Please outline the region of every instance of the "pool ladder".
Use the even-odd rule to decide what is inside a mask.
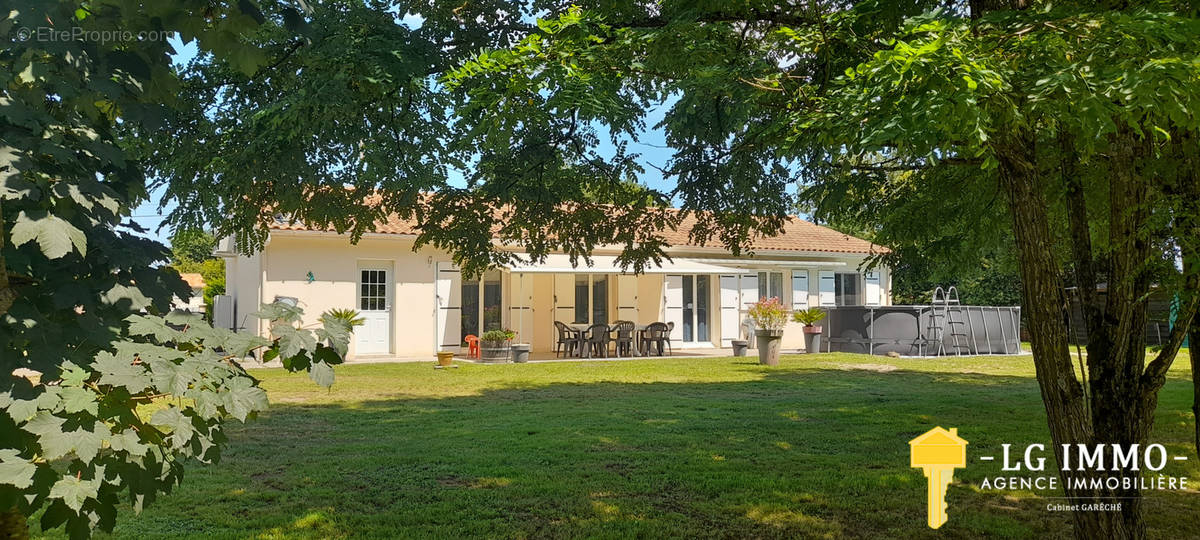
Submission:
[[[945,355],[952,350],[954,355],[970,354],[971,349],[968,343],[970,334],[968,330],[969,320],[964,320],[964,311],[961,307],[958,293],[955,285],[945,289],[939,286],[934,291],[931,306],[931,311],[925,337],[926,346],[930,348],[936,347],[936,355]]]

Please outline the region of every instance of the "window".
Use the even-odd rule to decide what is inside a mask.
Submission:
[[[360,282],[359,309],[363,311],[382,311],[387,309],[386,270],[361,270]]]
[[[461,304],[461,328],[462,338],[468,335],[479,335],[483,332],[490,330],[501,329],[503,325],[501,272],[497,270],[485,272],[482,280],[463,280],[461,286],[462,297]]]
[[[574,317],[571,323],[578,324],[605,324],[609,323],[608,314],[608,275],[576,274],[574,278]]]
[[[862,305],[859,288],[859,273],[835,273],[835,304],[840,306]]]
[[[783,272],[758,272],[758,278],[759,298],[778,298],[782,303],[783,299]]]

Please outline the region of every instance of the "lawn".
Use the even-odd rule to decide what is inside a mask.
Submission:
[[[1030,357],[907,359],[836,354],[786,357],[778,368],[761,367],[747,358],[682,359],[463,366],[453,370],[433,370],[428,363],[339,366],[333,391],[318,390],[306,377],[275,370],[255,371],[269,392],[273,408],[257,420],[234,428],[223,460],[216,466],[191,465],[183,486],[135,517],[131,511],[121,515],[115,535],[122,538],[395,538],[436,537],[570,538],[685,537],[890,538],[1063,537],[1069,535],[1068,514],[1046,511],[1047,500],[1032,494],[979,490],[982,478],[999,475],[1000,463],[974,460],[980,454],[999,455],[999,443],[1050,443]],[[937,532],[925,527],[925,482],[919,470],[908,468],[908,440],[935,425],[957,428],[970,443],[968,468],[957,471],[948,494],[950,522]],[[1191,394],[1185,357],[1181,357],[1163,394],[1153,440],[1166,444],[1173,455],[1190,454]],[[1191,537],[1200,518],[1200,495],[1194,492],[1154,492],[1147,503],[1154,538]],[[1195,458],[1169,464],[1166,473],[1200,478]]]

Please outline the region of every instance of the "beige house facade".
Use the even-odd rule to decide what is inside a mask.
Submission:
[[[415,249],[415,230],[396,219],[379,225],[353,245],[346,235],[285,223],[275,225],[263,250],[251,256],[238,254],[230,239],[223,240],[216,254],[226,260],[228,326],[267,335],[267,325],[252,315],[263,302],[290,301],[305,309],[305,323],[314,324],[322,312],[334,308],[355,308],[367,321],[355,330],[349,360],[377,357],[432,357],[437,351],[458,350],[466,335],[507,327],[517,334],[516,342],[528,343],[536,353],[554,350],[556,320],[569,324],[593,324],[629,320],[639,324],[661,321],[674,323],[671,339],[674,349],[705,349],[729,347],[732,340],[748,338],[746,308],[761,297],[777,297],[790,309],[844,305],[891,305],[891,276],[888,268],[863,269],[866,258],[882,249],[864,241],[793,217],[780,236],[755,240],[752,254],[735,257],[722,248],[688,245],[685,233],[668,252],[672,260],[638,275],[623,272],[614,262],[620,250],[598,247],[588,263],[573,265],[567,256],[553,253],[545,261],[492,270],[477,279],[462,275],[447,253],[429,248]],[[802,349],[804,340],[798,324],[790,323],[784,334],[784,349]]]

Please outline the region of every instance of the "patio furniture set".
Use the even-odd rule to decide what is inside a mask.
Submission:
[[[653,355],[664,356],[664,351],[672,352],[670,334],[674,327],[673,323],[656,322],[640,326],[630,321],[617,321],[612,324],[571,324],[555,321],[557,336],[555,344],[555,354],[560,357],[564,355],[583,358],[598,357],[609,357],[610,345],[615,356],[646,356]]]

